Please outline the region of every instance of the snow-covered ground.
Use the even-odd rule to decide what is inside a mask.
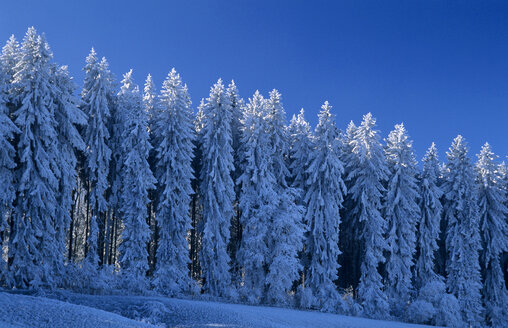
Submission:
[[[353,328],[366,327],[423,327],[420,326],[388,321],[381,321],[324,313],[269,307],[244,305],[158,297],[130,296],[99,296],[68,293],[51,294],[51,297],[57,297],[62,300],[16,294],[0,293],[0,327],[154,327],[290,327],[349,327]]]

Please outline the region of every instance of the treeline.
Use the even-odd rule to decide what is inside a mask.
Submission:
[[[508,238],[508,177],[506,164],[498,162],[488,143],[483,146],[474,165],[463,137],[456,137],[447,153],[447,164],[441,164],[434,144],[428,149],[420,171],[405,126],[397,124],[383,144],[374,118],[368,113],[357,127],[352,121],[344,132],[337,128],[329,103],[325,102],[319,114],[319,122],[314,131],[305,120],[303,110],[287,124],[280,93],[274,90],[265,99],[258,91],[245,103],[233,82],[226,88],[220,78],[194,114],[187,87],[173,68],[158,93],[149,74],[142,92],[133,81],[132,70],[124,75],[119,89],[104,57],[100,60],[93,48],[86,59],[85,78],[80,96],[66,67],[55,64],[45,38],[30,27],[20,45],[12,36],[3,48],[0,58],[0,240],[3,250],[0,265],[0,284],[7,288],[64,288],[94,293],[122,290],[141,294],[150,290],[173,296],[199,293],[241,302],[290,306],[378,318],[394,318],[414,322],[453,326],[508,326],[508,297],[506,289]]]

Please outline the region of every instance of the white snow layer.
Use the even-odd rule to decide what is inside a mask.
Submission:
[[[0,327],[32,327],[36,328],[57,327],[211,327],[274,327],[281,328],[290,327],[294,328],[303,327],[346,327],[350,328],[365,327],[375,327],[380,328],[387,327],[423,327],[398,322],[373,320],[318,312],[302,311],[281,308],[232,304],[158,297],[128,296],[97,296],[66,293],[55,296],[66,301],[15,294],[0,293]]]

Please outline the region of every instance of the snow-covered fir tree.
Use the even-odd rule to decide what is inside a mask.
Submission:
[[[5,278],[3,274],[7,274],[7,264],[3,258],[3,252],[4,242],[6,241],[10,223],[13,203],[16,195],[16,191],[14,185],[14,169],[16,165],[14,160],[15,154],[15,150],[12,143],[15,136],[19,131],[9,116],[9,110],[7,103],[10,95],[8,85],[8,75],[2,61],[0,61],[0,247],[3,251],[0,251],[0,285]]]
[[[241,162],[242,158],[241,139],[241,121],[245,105],[244,100],[240,97],[238,89],[234,81],[231,81],[226,90],[226,94],[231,112],[232,117],[231,122],[232,144],[234,164],[234,171],[232,172],[232,176],[235,187],[234,215],[231,222],[230,232],[231,234],[228,248],[231,259],[232,279],[238,283],[240,273],[239,272],[240,268],[236,259],[236,254],[240,245],[242,231],[242,227],[240,223],[240,216],[241,212],[239,206],[239,201],[241,190],[239,179],[242,173],[242,167]]]
[[[160,99],[159,97],[160,110],[155,121],[154,131],[159,141],[156,151],[156,175],[158,182],[158,198],[157,219],[159,230],[159,239],[157,251],[156,269],[153,283],[156,289],[167,294],[177,294],[191,291],[193,283],[190,277],[188,264],[190,260],[189,255],[189,244],[186,238],[188,232],[191,228],[189,209],[192,191],[191,182],[193,175],[192,165],[195,134],[194,135],[193,116],[190,99],[186,87],[182,82],[178,73],[173,69],[168,75],[163,84]]]
[[[268,239],[270,220],[276,212],[278,201],[278,195],[276,189],[276,179],[272,170],[272,159],[274,150],[271,146],[271,139],[269,133],[270,126],[267,117],[266,101],[257,90],[247,105],[242,121],[242,142],[244,151],[243,158],[243,173],[240,179],[242,188],[240,196],[241,222],[243,229],[241,244],[238,253],[237,261],[243,270],[243,286],[242,293],[250,303],[259,303],[263,297],[266,278],[266,269],[269,264],[269,254]]]
[[[51,77],[51,65],[52,53],[44,37],[38,34],[34,28],[29,28],[23,40],[18,61],[14,68],[15,101],[14,122],[21,132],[16,147],[19,163],[16,169],[17,181],[16,187],[17,193],[16,205],[14,209],[11,235],[12,241],[9,246],[11,279],[8,283],[20,288],[29,287],[36,288],[43,285],[52,287],[56,285],[55,275],[62,260],[64,250],[58,248],[56,218],[58,203],[56,197],[61,174],[59,164],[61,160],[57,141],[58,135],[55,117],[55,107],[52,97],[55,87]]]
[[[14,35],[11,36],[6,43],[2,49],[2,52],[0,56],[0,63],[3,69],[7,82],[12,82],[13,77],[15,72],[14,68],[19,60],[20,52],[20,46]],[[5,86],[9,89],[8,85]]]
[[[124,130],[122,134],[122,151],[124,155],[122,166],[122,185],[120,201],[120,212],[123,218],[122,240],[119,247],[120,257],[120,265],[128,288],[143,291],[147,287],[143,285],[145,275],[148,269],[148,260],[147,245],[150,238],[150,230],[146,222],[148,200],[148,190],[154,188],[155,181],[147,160],[151,148],[147,128],[148,124],[147,114],[143,106],[142,99],[137,86],[132,82],[132,70],[124,75],[121,90],[118,96],[118,108],[124,112]]]
[[[479,213],[482,242],[482,249],[480,258],[484,284],[483,287],[483,293],[487,319],[490,325],[494,327],[504,327],[508,326],[508,296],[500,263],[500,257],[502,253],[508,251],[508,208],[506,207],[507,197],[507,191],[503,189],[502,182],[502,176],[499,171],[500,166],[495,161],[496,157],[492,151],[489,144],[485,143],[480,152],[476,165],[478,188]]]
[[[288,293],[291,289],[294,281],[297,280],[301,266],[298,259],[298,252],[303,248],[304,226],[302,221],[304,212],[304,207],[295,203],[301,196],[302,190],[288,185],[291,177],[288,166],[289,162],[289,149],[290,145],[285,120],[285,112],[281,100],[281,94],[276,90],[272,90],[269,98],[266,102],[266,111],[265,118],[268,122],[268,137],[270,141],[269,146],[272,150],[270,169],[273,173],[276,182],[274,189],[278,197],[275,211],[272,215],[269,224],[268,247],[270,251],[268,255],[268,273],[266,281],[267,289],[267,301],[277,304],[288,304]]]
[[[387,231],[388,255],[385,266],[386,274],[386,291],[392,306],[392,310],[396,316],[402,315],[413,290],[412,281],[412,274],[413,258],[416,240],[416,224],[420,214],[417,202],[418,198],[417,172],[416,161],[412,147],[412,142],[409,138],[403,124],[397,124],[386,140],[385,153],[387,165],[389,170],[386,195],[384,201],[384,214],[387,221]]]
[[[108,176],[112,151],[108,144],[110,133],[108,128],[111,116],[110,102],[113,93],[112,84],[112,77],[107,66],[105,58],[99,62],[95,51],[93,47],[86,60],[84,86],[82,92],[83,110],[88,116],[88,122],[83,133],[86,146],[85,159],[85,169],[87,180],[88,203],[91,209],[91,215],[87,224],[87,243],[85,255],[88,261],[95,265],[99,264],[97,237],[98,231],[97,220],[101,217],[105,216],[108,206],[106,199],[106,191],[109,187]]]
[[[464,138],[459,135],[454,140],[447,154],[448,161],[444,173],[444,181],[442,187],[445,197],[444,212],[447,223],[446,246],[448,257],[446,263],[447,278],[446,282],[449,291],[458,298],[462,315],[466,324],[470,326],[481,326],[483,322],[482,314],[483,310],[481,299],[481,280],[479,258],[479,251],[481,247],[481,242],[479,230],[479,218],[474,168],[468,155],[468,149]]]
[[[67,231],[69,227],[69,241],[68,245],[72,253],[73,231],[74,223],[71,218],[71,209],[73,204],[72,193],[76,186],[77,170],[77,152],[83,152],[85,149],[85,144],[80,134],[78,128],[87,124],[87,117],[79,107],[80,102],[76,94],[77,87],[69,73],[66,66],[59,67],[55,65],[52,73],[55,85],[55,92],[52,99],[55,103],[55,118],[57,123],[58,135],[58,145],[61,156],[59,162],[61,173],[57,197],[58,204],[56,217],[57,239],[60,244],[58,248],[64,250],[65,246]]]
[[[438,154],[436,146],[433,142],[422,159],[423,167],[419,182],[420,186],[420,197],[419,201],[420,213],[418,228],[417,247],[419,251],[415,266],[415,274],[416,286],[418,289],[428,282],[436,280],[442,280],[443,278],[435,273],[435,254],[438,248],[437,241],[439,237],[442,206],[440,199],[443,193],[441,189],[438,185],[438,180],[440,173]]]
[[[211,88],[210,94],[203,109],[204,117],[203,128],[201,132],[202,162],[200,189],[204,221],[200,262],[203,273],[204,285],[204,290],[214,296],[229,296],[231,277],[229,272],[230,260],[227,250],[230,234],[230,222],[233,215],[234,187],[230,172],[234,171],[231,129],[231,113],[227,96],[221,79]]]
[[[342,177],[344,169],[340,156],[339,132],[335,124],[334,116],[330,112],[331,106],[325,101],[319,114],[319,122],[314,133],[315,143],[309,157],[309,166],[307,170],[309,177],[307,181],[307,191],[304,201],[307,207],[306,220],[309,225],[309,231],[306,251],[310,255],[306,284],[312,291],[314,296],[317,297],[319,306],[325,311],[334,311],[341,310],[342,305],[334,282],[337,278],[337,272],[339,267],[338,258],[340,254],[339,246],[339,226],[341,222],[339,210],[342,206],[343,198],[347,191]]]
[[[359,224],[361,252],[361,265],[360,269],[361,273],[358,289],[358,297],[363,309],[363,315],[374,318],[387,318],[389,310],[387,298],[384,292],[382,279],[377,267],[386,260],[382,254],[387,248],[387,243],[383,236],[387,226],[385,218],[381,215],[382,205],[381,200],[385,190],[383,183],[387,180],[389,172],[386,163],[378,132],[375,128],[376,121],[369,112],[363,118],[361,125],[354,129],[354,136],[350,142],[351,152],[346,160],[351,168],[347,178],[351,184],[349,192],[354,203],[350,213]]]
[[[342,288],[350,288],[356,296],[360,277],[361,255],[362,251],[360,231],[361,227],[361,222],[357,221],[358,217],[355,213],[356,202],[354,199],[354,195],[349,192],[344,196],[343,206],[341,210],[341,218],[342,220],[339,233],[339,246],[342,253],[340,257],[341,267],[339,268],[340,284]],[[352,120],[350,121],[342,138],[342,144],[341,159],[344,165],[344,176],[348,177],[350,172],[354,169],[357,161],[356,157],[353,153],[354,140],[357,127]],[[349,191],[355,183],[355,179],[345,179],[346,189]]]
[[[303,191],[299,199],[299,203],[301,204],[305,195],[307,186],[306,183],[309,175],[307,171],[309,158],[312,147],[312,132],[309,123],[305,120],[303,108],[301,109],[298,115],[292,117],[288,130],[288,134],[290,147],[289,153],[291,178],[292,182],[291,185],[295,188],[301,189]]]

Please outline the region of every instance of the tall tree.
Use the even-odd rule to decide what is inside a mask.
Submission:
[[[420,177],[420,198],[419,202],[420,210],[420,216],[418,228],[417,246],[418,252],[415,268],[416,287],[420,288],[427,283],[437,280],[442,281],[443,277],[437,274],[435,270],[435,255],[438,249],[437,241],[439,237],[442,206],[440,199],[443,193],[441,189],[438,185],[438,178],[440,174],[439,162],[436,145],[432,143],[423,159],[423,170]]]
[[[71,217],[71,213],[73,202],[72,193],[76,186],[77,172],[77,153],[85,151],[85,144],[79,132],[78,128],[86,124],[87,118],[83,111],[79,108],[80,102],[76,94],[77,87],[69,74],[66,66],[59,67],[54,65],[52,74],[54,79],[55,87],[55,92],[53,99],[55,106],[55,116],[58,132],[58,146],[61,154],[59,162],[61,174],[57,196],[58,205],[56,215],[57,221],[56,226],[59,249],[65,249],[65,244],[67,233],[67,228],[69,228],[69,251],[72,255],[73,230],[74,224]]]
[[[495,161],[496,157],[492,151],[489,144],[485,143],[480,152],[476,166],[478,186],[479,211],[480,225],[482,241],[482,249],[480,258],[484,284],[483,289],[484,300],[488,322],[495,327],[504,327],[508,326],[508,296],[500,263],[500,257],[502,253],[508,251],[508,225],[507,220],[508,216],[507,199],[507,192],[501,184],[503,178],[499,171],[499,166]]]
[[[148,200],[148,190],[154,188],[155,180],[148,164],[148,156],[151,146],[149,141],[147,115],[142,102],[138,87],[132,82],[132,70],[124,75],[121,90],[118,96],[118,108],[123,111],[124,123],[124,129],[122,135],[122,151],[124,155],[122,159],[122,183],[119,207],[123,217],[122,241],[119,248],[121,265],[125,279],[131,289],[139,289],[144,290],[145,276],[148,269],[148,261],[147,244],[150,238],[150,231],[146,221]]]
[[[93,48],[86,59],[84,87],[82,92],[83,110],[88,116],[88,123],[85,129],[83,138],[86,144],[85,161],[85,168],[87,181],[88,205],[91,209],[91,216],[87,218],[87,245],[85,254],[89,262],[95,265],[99,265],[98,248],[98,220],[104,220],[108,207],[106,199],[106,191],[109,186],[108,179],[109,169],[112,152],[108,144],[110,133],[108,126],[111,118],[111,100],[113,91],[112,84],[112,77],[105,58],[99,62],[95,51]]]
[[[403,124],[398,124],[386,139],[385,156],[389,171],[385,201],[385,217],[388,223],[387,232],[388,254],[385,268],[387,277],[386,289],[394,314],[398,316],[402,315],[405,307],[409,300],[410,294],[413,290],[411,269],[413,265],[413,258],[416,240],[416,225],[420,212],[417,202],[418,198],[418,187],[416,178],[417,172],[416,161],[412,147],[412,142],[409,138]]]
[[[51,65],[52,53],[44,37],[38,34],[34,28],[29,28],[22,43],[19,60],[14,68],[14,80],[16,96],[15,101],[14,121],[21,132],[16,147],[19,160],[16,172],[17,176],[17,194],[13,217],[12,241],[9,247],[10,259],[11,284],[17,287],[31,287],[36,288],[42,285],[53,287],[57,283],[54,278],[63,256],[63,249],[58,249],[56,219],[58,204],[56,197],[61,174],[59,164],[60,160],[57,139],[57,124],[55,118],[55,108],[52,97],[55,87],[51,79]]]
[[[349,192],[354,203],[351,214],[359,224],[361,252],[361,265],[360,269],[361,273],[358,289],[358,294],[364,315],[374,318],[385,318],[388,314],[388,307],[387,298],[383,290],[382,278],[378,270],[379,264],[385,261],[383,253],[388,247],[383,235],[387,225],[386,221],[381,214],[382,207],[381,199],[385,191],[383,184],[386,180],[389,172],[380,142],[378,131],[374,129],[376,121],[370,113],[364,115],[362,123],[354,131],[354,137],[350,142],[351,152],[347,159],[351,169],[347,175],[351,185]]]
[[[268,232],[270,224],[270,219],[276,211],[278,200],[276,189],[276,179],[273,173],[271,163],[274,150],[271,146],[267,113],[266,101],[257,90],[250,100],[242,121],[242,142],[244,150],[243,159],[243,173],[240,179],[242,188],[240,196],[241,222],[243,229],[242,241],[238,253],[238,263],[243,269],[243,287],[242,292],[249,302],[258,304],[263,296],[266,277],[266,269],[269,264]]]
[[[159,196],[157,212],[157,217],[160,235],[157,251],[157,258],[154,284],[157,289],[165,293],[174,294],[191,291],[193,283],[190,277],[188,264],[190,260],[189,255],[189,245],[186,238],[191,226],[189,214],[189,208],[192,192],[191,181],[193,177],[192,163],[195,137],[191,104],[186,85],[183,84],[178,73],[173,69],[164,82],[160,98],[160,111],[157,116],[154,133],[159,141],[156,151],[157,164],[156,175],[158,180]]]
[[[204,118],[201,143],[203,152],[200,189],[203,208],[203,218],[204,222],[200,262],[203,273],[205,291],[216,296],[227,296],[230,292],[230,283],[231,279],[229,270],[230,258],[227,252],[227,247],[230,236],[230,223],[233,215],[234,185],[230,174],[234,168],[233,163],[231,128],[231,112],[221,79],[211,88],[210,94],[203,109]]]
[[[20,50],[20,46],[14,35],[11,36],[6,43],[2,49],[2,52],[0,56],[0,64],[2,65],[5,76],[7,82],[12,82],[15,72],[15,67],[19,59],[21,54]]]
[[[307,188],[306,182],[310,173],[307,172],[309,159],[312,147],[312,135],[310,126],[304,117],[304,111],[302,108],[299,114],[291,119],[288,129],[290,148],[289,152],[291,177],[292,181],[291,185],[294,187],[303,190],[302,194],[299,198],[299,203],[301,204],[305,195]]]
[[[306,250],[310,257],[308,272],[307,284],[319,301],[321,308],[326,311],[336,310],[340,300],[334,281],[338,279],[337,272],[339,267],[338,258],[340,254],[339,246],[339,226],[341,222],[339,211],[342,206],[343,198],[347,191],[342,176],[344,172],[343,164],[340,158],[340,146],[338,138],[339,132],[336,127],[334,117],[330,112],[331,106],[325,101],[319,114],[319,122],[315,130],[315,146],[310,155],[308,168],[307,191],[304,201],[307,207],[306,218],[310,228]]]
[[[15,150],[13,146],[14,136],[19,133],[19,130],[11,120],[9,114],[9,110],[7,103],[10,96],[8,84],[9,84],[8,75],[4,66],[3,61],[0,61],[0,246],[2,249],[7,238],[7,234],[10,229],[10,218],[12,213],[13,203],[16,196],[16,191],[14,187],[14,168],[16,167],[15,158]],[[7,270],[7,264],[1,255],[0,262],[0,283],[6,278]],[[3,250],[0,254],[3,255]]]
[[[479,232],[479,218],[474,168],[468,155],[468,150],[464,138],[459,135],[454,140],[447,154],[448,161],[444,174],[444,182],[442,186],[446,201],[444,205],[445,217],[447,221],[446,247],[448,255],[446,264],[447,276],[447,286],[450,292],[457,297],[464,321],[470,326],[480,326],[483,320],[481,315],[483,310],[481,299],[481,280],[479,258],[479,252],[481,248],[481,240]]]
[[[354,199],[354,195],[349,192],[344,197],[343,206],[341,210],[341,218],[342,220],[339,233],[339,246],[342,252],[340,259],[341,267],[339,268],[340,284],[343,289],[352,289],[353,295],[356,299],[358,296],[358,286],[361,274],[362,249],[361,242],[361,222],[358,221],[358,216],[355,212],[356,202]],[[349,173],[354,170],[357,162],[357,155],[353,153],[355,134],[357,128],[353,121],[350,121],[345,132],[341,139],[343,140],[342,144],[341,159],[344,165],[345,184],[348,191],[355,185],[355,179],[349,178]]]
[[[295,203],[301,196],[302,190],[293,187],[288,184],[291,179],[289,168],[289,155],[290,143],[285,120],[285,113],[281,99],[281,94],[274,89],[266,103],[266,111],[265,118],[268,122],[268,137],[270,142],[269,147],[272,151],[269,168],[273,173],[275,180],[274,190],[278,196],[275,211],[270,219],[269,225],[268,246],[269,250],[268,257],[268,273],[266,281],[267,287],[267,301],[279,304],[288,304],[288,293],[291,289],[294,281],[298,278],[299,271],[302,269],[298,259],[298,252],[302,249],[303,243],[304,226],[302,222],[304,207]]]
[[[149,154],[149,160],[150,168],[155,175],[157,162],[156,155],[158,145],[155,134],[156,117],[158,116],[159,106],[156,88],[151,75],[148,74],[144,84],[143,101],[144,108],[148,117],[148,128],[152,149]],[[158,187],[150,190],[148,196],[150,200],[150,204],[148,206],[148,213],[147,224],[149,225],[151,232],[151,238],[148,246],[149,260],[149,270],[148,275],[152,277],[155,270],[156,260],[156,252],[158,240],[158,230],[156,222],[156,212],[158,195],[157,192]]]

